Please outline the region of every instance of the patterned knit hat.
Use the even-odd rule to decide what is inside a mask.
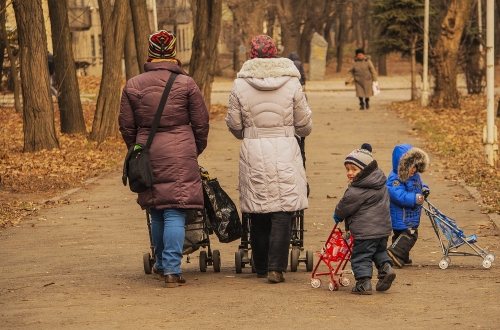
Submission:
[[[348,164],[348,163],[352,164],[356,166],[362,170],[374,160],[374,159],[371,152],[372,148],[370,144],[366,143],[364,143],[360,149],[356,149],[351,152],[346,158],[344,164]]]
[[[266,35],[259,35],[254,37],[251,41],[251,45],[250,56],[251,59],[256,58],[272,58],[276,57],[277,53],[277,49],[274,40],[270,36]]]
[[[149,45],[148,54],[149,60],[154,59],[164,59],[175,58],[176,54],[176,39],[175,35],[165,30],[161,30],[154,33],[149,36]]]

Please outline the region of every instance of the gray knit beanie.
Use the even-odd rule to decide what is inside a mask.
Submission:
[[[356,149],[351,152],[346,158],[344,164],[348,164],[349,163],[354,165],[358,167],[362,170],[374,160],[374,159],[371,152],[372,148],[370,144],[366,143],[364,143],[361,147],[360,149]]]

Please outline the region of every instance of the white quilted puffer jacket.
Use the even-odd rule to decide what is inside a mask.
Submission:
[[[311,112],[299,81],[300,75],[293,62],[286,58],[255,58],[245,62],[237,76],[230,95],[228,112],[225,119],[229,129],[236,138],[243,139],[240,150],[239,175],[240,205],[243,213],[264,213],[301,210],[308,207],[306,176],[299,147],[295,135],[304,137],[310,134],[312,127]]]

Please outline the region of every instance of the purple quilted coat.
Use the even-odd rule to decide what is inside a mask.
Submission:
[[[153,119],[166,83],[172,72],[178,73],[168,98],[156,133],[150,149],[151,160],[154,176],[154,186],[149,190],[138,194],[138,203],[143,209],[148,208],[162,209],[166,208],[203,209],[203,194],[197,158],[206,147],[209,128],[209,115],[200,91],[193,79],[186,74],[177,64],[170,62],[149,62],[144,65],[145,72],[128,80],[122,92],[119,120],[120,131],[128,148],[136,143],[145,145],[151,128]]]

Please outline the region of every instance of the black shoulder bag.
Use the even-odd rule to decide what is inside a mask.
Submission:
[[[126,187],[128,179],[130,190],[137,193],[144,192],[152,187],[154,181],[152,167],[150,161],[149,149],[159,124],[160,119],[173,83],[177,75],[176,73],[172,73],[169,78],[164,90],[157,110],[153,121],[146,145],[138,144],[132,145],[129,149],[124,162],[123,169],[122,182]]]

